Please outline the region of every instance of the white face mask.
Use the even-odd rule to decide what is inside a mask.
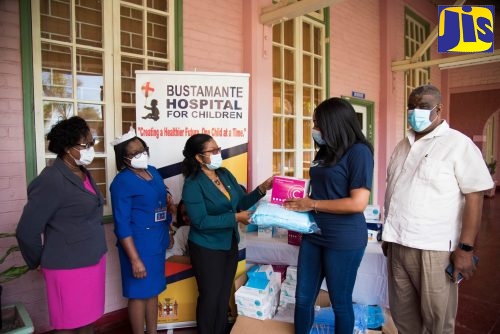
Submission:
[[[149,157],[147,153],[145,152],[138,157],[132,157],[134,158],[130,159],[130,163],[133,168],[140,169],[147,169],[148,165],[148,161]]]
[[[80,150],[77,149],[73,147],[72,148],[79,151],[80,155],[80,159],[75,158],[68,152],[74,160],[77,165],[80,166],[86,166],[92,163],[93,160],[95,156],[95,152],[94,147],[90,147],[86,149]]]
[[[219,153],[220,154],[215,154],[211,155],[210,159],[211,159],[209,164],[204,164],[211,170],[215,170],[221,167],[223,159],[222,158],[221,154]]]
[[[318,130],[313,128],[312,131],[312,137],[317,144],[320,145],[325,145],[326,143],[326,142],[323,138],[321,132]]]

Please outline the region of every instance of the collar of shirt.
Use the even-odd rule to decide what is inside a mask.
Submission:
[[[439,125],[433,130],[427,134],[423,137],[420,139],[428,139],[430,138],[444,135],[449,129],[450,128],[448,123],[444,120],[443,120],[440,125]],[[413,145],[415,141],[415,131],[411,129],[409,129],[407,137],[410,144],[411,145]]]

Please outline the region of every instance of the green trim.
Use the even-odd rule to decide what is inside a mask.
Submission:
[[[375,140],[374,117],[374,102],[372,101],[356,98],[348,96],[341,96],[341,98],[348,100],[351,104],[356,105],[362,106],[366,107],[367,113],[366,115],[367,119],[367,136],[366,136],[369,142],[374,146],[375,144]]]
[[[375,132],[374,126],[375,127],[374,121],[375,123],[374,114],[374,101],[365,100],[348,96],[341,96],[341,98],[347,100],[354,105],[358,105],[366,107],[367,134],[367,138],[374,148],[375,150]],[[372,204],[373,202],[373,191],[370,191],[369,203]],[[373,180],[376,180],[376,175],[374,170]]]
[[[330,39],[330,7],[326,7],[325,9],[324,7],[325,29],[325,36],[326,40],[325,45],[325,71],[326,75],[325,86],[325,97],[328,98],[330,97],[330,50],[331,46]]]
[[[174,12],[175,28],[175,70],[180,71],[184,69],[183,58],[183,8],[182,4],[183,4],[182,0],[175,0],[174,6],[175,6]]]
[[[29,0],[21,0],[19,4],[20,18],[21,55],[22,76],[23,114],[24,139],[25,147],[25,160],[26,178],[28,183],[32,181],[37,175],[36,156],[36,142],[34,112],[34,104],[33,61],[32,29],[31,22],[32,15],[31,10],[31,5]]]
[[[408,7],[405,7],[405,17],[409,16],[423,26],[425,30],[425,37],[428,38],[430,33],[430,24],[417,14]],[[406,21],[405,19],[404,28],[404,36],[405,38],[408,34],[406,22]],[[426,52],[427,59],[430,60],[430,48],[428,48]],[[405,48],[405,55],[408,53],[406,41],[406,37],[404,42]]]

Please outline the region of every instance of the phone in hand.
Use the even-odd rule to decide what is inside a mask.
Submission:
[[[446,273],[450,279],[450,280],[454,281],[453,273],[454,271],[454,267],[453,263],[450,263],[447,267],[445,271]],[[472,259],[474,263],[474,265],[477,265],[479,261],[479,260],[478,256],[474,255],[473,255]],[[456,282],[457,284],[461,282],[463,279],[463,277],[461,273],[460,272],[457,276],[457,280]]]

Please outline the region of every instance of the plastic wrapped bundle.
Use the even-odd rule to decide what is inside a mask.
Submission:
[[[288,210],[279,205],[263,201],[258,204],[254,213],[252,214],[251,219],[252,224],[265,227],[271,226],[275,226],[302,233],[319,233],[320,230],[309,212],[299,212]]]

